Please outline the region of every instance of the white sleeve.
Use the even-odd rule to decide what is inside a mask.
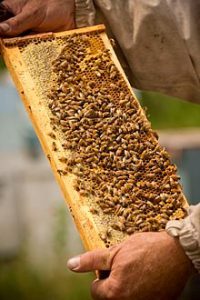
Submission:
[[[90,26],[94,25],[95,19],[95,10],[94,5],[92,0],[75,0],[76,12],[76,25],[78,28],[83,27]]]

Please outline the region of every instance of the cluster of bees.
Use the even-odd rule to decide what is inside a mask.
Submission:
[[[105,214],[117,217],[117,222],[111,223],[106,235],[111,235],[111,230],[117,230],[129,234],[146,231],[159,231],[164,229],[169,219],[179,219],[185,217],[185,211],[183,207],[183,198],[175,165],[171,163],[168,154],[158,143],[158,137],[152,130],[138,102],[132,94],[128,85],[111,58],[110,51],[106,49],[102,41],[98,41],[99,49],[93,49],[91,34],[76,34],[65,38],[65,45],[59,55],[52,63],[56,82],[48,96],[52,131],[49,135],[52,139],[52,150],[57,151],[56,137],[58,132],[62,134],[63,148],[67,153],[66,157],[59,157],[64,167],[57,171],[63,176],[72,173],[76,175],[74,187],[82,197],[92,198],[95,204],[89,211],[97,216],[101,210]],[[101,235],[103,241],[108,237]]]

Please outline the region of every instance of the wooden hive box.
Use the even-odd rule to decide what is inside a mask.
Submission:
[[[156,135],[153,131],[123,71],[106,34],[104,25],[64,32],[43,34],[1,40],[1,52],[32,122],[45,154],[49,161],[80,234],[86,249],[105,248],[121,241],[134,232],[163,230],[167,220],[184,218],[187,202],[180,187],[176,173],[176,168],[170,161],[167,153],[158,143]]]

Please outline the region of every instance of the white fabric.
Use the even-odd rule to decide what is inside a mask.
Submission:
[[[200,204],[196,205],[198,206],[191,206],[189,209],[189,216],[183,220],[181,221],[170,221],[167,223],[166,230],[171,236],[178,237],[181,244],[184,250],[187,255],[191,260],[192,261],[194,266],[198,271],[200,274]]]
[[[94,0],[94,2],[103,13],[107,20],[126,57],[133,74],[134,87],[145,90],[159,91],[174,96],[191,101],[200,103],[200,1],[196,0]],[[94,10],[93,1],[89,0],[76,0],[78,16],[91,24],[94,24]],[[85,10],[87,6],[87,13]]]
[[[78,28],[83,27],[85,27],[94,25],[95,19],[95,9],[92,1],[90,0],[75,0],[76,10],[76,25]]]

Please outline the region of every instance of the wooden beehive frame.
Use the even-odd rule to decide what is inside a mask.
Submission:
[[[73,185],[74,175],[60,176],[58,170],[61,169],[61,162],[58,160],[63,151],[61,143],[58,143],[58,152],[52,151],[52,140],[48,135],[51,130],[49,116],[42,104],[42,102],[36,91],[36,87],[34,83],[23,59],[19,48],[20,44],[24,42],[34,40],[38,38],[40,39],[58,38],[75,33],[79,34],[83,33],[96,32],[100,35],[107,49],[109,49],[111,53],[112,59],[129,87],[130,91],[134,96],[136,98],[120,64],[114,52],[105,32],[105,28],[102,24],[94,27],[84,28],[66,32],[41,34],[30,36],[1,40],[1,51],[7,66],[11,73],[13,79],[27,111],[32,121],[35,130],[40,141],[45,154],[48,158],[56,178],[63,192],[66,201],[74,218],[76,224],[83,242],[86,249],[104,248],[105,244],[100,237],[99,233],[99,229],[95,222],[93,217],[89,210],[86,199],[80,196],[77,191],[74,190]],[[185,207],[187,206],[187,202],[185,199]],[[141,108],[141,113],[145,116]]]

